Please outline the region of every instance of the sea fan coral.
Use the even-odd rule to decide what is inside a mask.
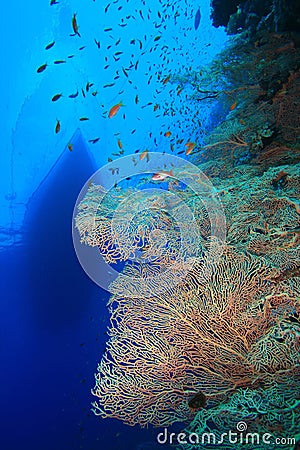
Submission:
[[[115,417],[131,425],[138,423],[143,426],[150,424],[162,426],[191,418],[193,413],[187,405],[191,393],[204,392],[210,406],[218,404],[239,388],[255,386],[268,380],[271,372],[282,370],[285,374],[294,372],[297,359],[299,324],[283,321],[285,305],[295,309],[295,299],[288,297],[276,298],[276,303],[271,302],[276,283],[274,278],[277,272],[267,267],[255,257],[239,254],[227,247],[220,264],[213,273],[212,277],[207,277],[204,269],[210,261],[199,260],[186,277],[175,289],[170,289],[161,296],[128,298],[114,295],[110,302],[111,320],[110,337],[106,352],[99,365],[93,394],[98,398],[94,403],[94,412],[103,417]],[[279,343],[275,340],[280,330],[285,332],[285,338]]]

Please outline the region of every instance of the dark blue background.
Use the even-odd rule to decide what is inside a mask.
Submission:
[[[76,143],[77,150],[76,157],[70,158],[66,151],[32,197],[29,204],[23,227],[24,239],[22,245],[8,249],[0,254],[1,330],[1,421],[0,450],[58,450],[79,449],[90,450],[103,449],[112,450],[155,449],[158,429],[142,430],[138,427],[129,427],[116,420],[97,418],[91,410],[91,403],[94,399],[90,391],[94,386],[94,374],[103,353],[107,339],[108,313],[106,305],[109,295],[90,280],[80,266],[73,247],[72,236],[72,215],[77,196],[82,186],[95,169],[93,161],[85,150],[84,142],[79,137]]]

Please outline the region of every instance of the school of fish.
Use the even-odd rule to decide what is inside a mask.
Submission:
[[[102,117],[114,124],[115,128],[114,136],[118,151],[112,151],[107,161],[113,161],[113,157],[119,157],[128,149],[129,154],[133,150],[127,146],[119,131],[120,121],[126,121],[129,109],[136,108],[136,121],[142,121],[140,115],[144,109],[150,110],[154,120],[159,121],[159,133],[153,133],[150,123],[147,138],[140,137],[140,147],[133,152],[139,153],[140,160],[149,160],[149,148],[153,151],[161,151],[187,157],[197,149],[197,131],[201,125],[192,103],[187,101],[190,94],[185,91],[185,84],[181,75],[192,72],[192,53],[197,50],[196,39],[189,50],[183,46],[178,35],[170,39],[168,33],[169,24],[177,27],[180,20],[184,19],[184,25],[180,24],[180,32],[188,41],[190,33],[195,33],[201,24],[201,9],[195,6],[191,0],[178,0],[172,1],[158,0],[151,5],[145,0],[129,4],[129,0],[114,0],[102,6],[100,0],[90,0],[99,4],[101,8],[102,27],[89,45],[95,47],[104,62],[99,71],[99,79],[88,80],[83,86],[70,87],[70,92],[54,92],[50,98],[54,102],[85,100],[90,95],[98,102]],[[39,74],[44,73],[49,66],[66,64],[87,50],[85,35],[89,36],[89,30],[85,31],[80,20],[80,13],[74,11],[70,17],[70,31],[66,39],[73,38],[78,45],[78,52],[72,52],[50,62],[50,56],[58,43],[54,40],[44,45],[46,61],[35,70]],[[152,97],[145,102],[143,98],[142,86],[136,82],[137,74],[146,86],[153,86]],[[182,65],[177,71],[171,70],[173,59],[175,52],[182,59]],[[136,35],[132,36],[118,31],[127,27],[130,23],[134,23]],[[122,102],[122,95],[129,89],[135,92],[131,102]],[[153,180],[162,180],[171,175],[171,171],[166,170],[154,175]],[[109,69],[115,73],[110,82],[100,82],[105,78],[100,75]],[[113,101],[109,104],[104,104],[101,93],[110,91]],[[57,117],[54,129],[56,134],[63,130],[64,123]],[[102,141],[100,136],[91,136],[88,142],[94,145]],[[78,120],[83,126],[93,118],[82,115]],[[50,0],[50,5],[53,10],[62,3],[58,0]],[[132,51],[128,53],[122,45],[125,38]],[[130,129],[130,134],[134,135],[138,129],[138,122],[136,128]],[[105,33],[111,41],[107,46],[107,39],[101,39]],[[69,142],[66,146],[73,152],[73,144]],[[144,32],[144,25],[148,30],[150,25],[151,32]],[[153,54],[157,54],[159,58],[153,59]],[[231,110],[235,107],[233,103]],[[139,70],[143,64],[143,69]]]

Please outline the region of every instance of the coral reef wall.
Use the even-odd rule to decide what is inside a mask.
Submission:
[[[190,158],[213,182],[226,214],[227,241],[220,261],[207,276],[205,270],[212,262],[205,257],[211,243],[207,215],[199,206],[194,192],[182,191],[186,204],[193,205],[200,232],[197,253],[185,278],[175,288],[169,287],[162,295],[154,293],[151,297],[139,294],[139,286],[127,286],[132,295],[127,295],[122,280],[116,280],[110,302],[111,324],[107,349],[99,365],[96,377],[94,411],[100,416],[118,418],[128,424],[166,426],[178,421],[192,421],[185,432],[198,434],[213,433],[216,439],[242,421],[250,433],[271,433],[274,438],[286,438],[279,448],[291,449],[300,437],[300,388],[299,384],[300,364],[300,276],[300,201],[300,56],[298,34],[290,32],[276,32],[274,13],[271,32],[265,29],[254,34],[245,33],[232,39],[232,44],[207,70],[192,79],[188,73],[181,75],[181,82],[194,91],[189,100],[196,109],[207,103],[221,104],[225,116],[204,139],[196,143]],[[83,241],[104,249],[102,226],[106,230],[110,226],[113,203],[95,213],[92,201],[100,187],[91,186],[78,218],[77,225]],[[146,279],[150,275],[142,264],[125,266],[125,273]],[[251,443],[226,443],[225,449],[254,448]],[[200,442],[196,447],[191,443],[178,448],[209,449],[215,445]],[[215,20],[219,25],[228,19],[228,14]],[[165,217],[160,224],[161,228],[169,223]],[[259,449],[269,448],[267,443],[261,443]],[[122,200],[124,194],[121,190],[116,192]],[[281,2],[272,2],[273,8]],[[169,182],[169,191],[175,187]]]
[[[229,34],[235,34],[243,31],[247,31],[251,33],[258,31],[265,30],[278,32],[287,31],[299,31],[300,23],[300,6],[298,0],[267,0],[263,1],[257,0],[232,0],[228,1],[212,0],[212,16],[213,22],[216,27],[225,26]]]

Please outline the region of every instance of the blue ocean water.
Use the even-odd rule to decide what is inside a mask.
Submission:
[[[200,111],[201,126],[192,117],[194,112],[187,100],[189,93],[177,93],[181,87],[164,81],[173,76],[193,75],[207,65],[226,43],[225,30],[212,28],[209,1],[116,1],[105,3],[99,0],[43,2],[35,0],[27,4],[19,0],[2,6],[3,22],[1,30],[2,61],[6,64],[0,75],[2,83],[1,120],[0,232],[1,354],[1,421],[0,448],[4,450],[31,449],[138,450],[155,449],[158,430],[126,426],[116,420],[98,418],[91,411],[94,374],[105,348],[109,318],[106,304],[110,295],[93,283],[83,271],[76,257],[72,240],[72,213],[80,190],[89,177],[110,158],[121,156],[119,138],[125,155],[146,151],[171,151],[164,135],[168,130],[179,138],[198,139],[222,116],[222,111]],[[124,105],[115,117],[108,119],[109,109],[122,101]],[[72,18],[76,12],[80,36],[73,36]],[[195,16],[201,10],[200,22],[195,28]],[[56,94],[62,94],[58,101],[51,101]],[[44,49],[53,42],[52,48]],[[45,64],[44,70],[36,71]]]

